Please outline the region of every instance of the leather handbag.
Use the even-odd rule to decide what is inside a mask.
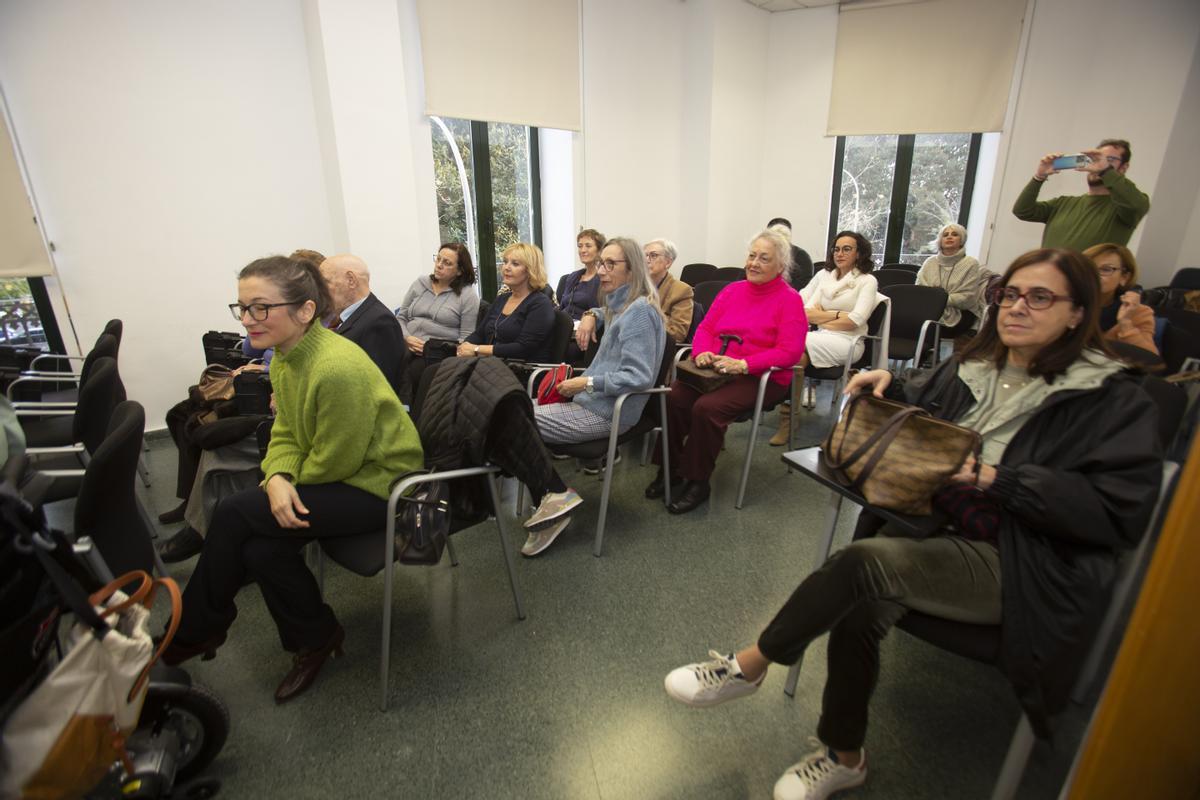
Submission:
[[[454,357],[457,354],[458,342],[450,340],[432,338],[425,341],[422,355],[427,364],[432,364],[448,358]]]
[[[206,367],[203,371],[196,389],[198,396],[201,401],[210,405],[222,400],[232,400],[235,395],[235,391],[233,371],[228,367],[217,363]]]
[[[719,372],[711,366],[707,367],[698,366],[691,358],[680,362],[676,366],[676,379],[682,383],[702,393],[709,393],[731,382],[740,376]],[[724,355],[731,341],[742,343],[742,338],[732,334],[720,335],[723,344],[718,355]]]
[[[397,558],[401,563],[431,566],[439,563],[445,548],[450,525],[449,489],[446,481],[434,481],[418,485],[409,495],[398,498],[402,503],[397,512],[396,530],[400,535],[396,542]]]
[[[573,368],[566,363],[562,363],[545,373],[539,383],[537,388],[536,397],[538,405],[545,405],[571,402],[571,398],[562,395],[557,389],[558,384],[573,376]]]
[[[828,436],[822,450],[822,460],[839,483],[861,493],[871,505],[911,515],[929,515],[932,510],[931,498],[963,465],[969,455],[979,458],[982,442],[978,432],[934,417],[919,407],[877,398],[869,394],[861,394],[850,402]]]

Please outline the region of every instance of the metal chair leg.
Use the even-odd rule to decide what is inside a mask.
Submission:
[[[664,482],[664,505],[671,505],[671,474],[669,457],[668,438],[667,405],[666,394],[659,394],[661,427],[660,432],[660,443],[662,455]]]
[[[765,373],[759,383],[757,396],[750,435],[744,460],[744,464],[734,509],[740,510],[743,506],[744,497],[750,471],[752,457],[760,424],[767,381],[770,373]]]
[[[146,464],[144,454],[139,454],[137,466],[137,471],[145,487],[148,488],[151,486],[151,478],[150,473]]]
[[[515,604],[518,618],[523,621],[526,617],[522,597],[516,575],[509,539],[504,526],[501,512],[500,495],[497,484],[495,474],[489,473],[486,478],[495,516],[497,527]]]
[[[843,497],[837,493],[831,491],[827,506],[826,525],[822,536],[821,545],[818,551],[814,569],[820,568],[828,558],[836,531]],[[785,694],[789,697],[794,697],[800,671],[802,666],[803,655],[790,667],[784,689]]]
[[[789,669],[783,692],[790,698],[794,698],[799,676],[801,670],[803,659],[802,655]]]
[[[446,550],[450,560],[452,567],[457,567],[459,564],[454,548],[451,537],[447,537],[446,544]]]
[[[1012,800],[1016,795],[1035,741],[1031,725],[1026,715],[1022,714],[1015,731],[998,778],[991,795],[991,800]]]

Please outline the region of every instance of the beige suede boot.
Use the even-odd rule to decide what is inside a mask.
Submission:
[[[772,446],[781,446],[787,444],[789,440],[791,417],[791,408],[790,404],[781,404],[777,407],[779,414],[779,426],[774,435],[770,438],[769,443]]]

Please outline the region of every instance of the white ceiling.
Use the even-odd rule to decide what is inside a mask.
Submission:
[[[778,12],[832,5],[837,5],[840,0],[745,0],[745,2],[770,12]]]

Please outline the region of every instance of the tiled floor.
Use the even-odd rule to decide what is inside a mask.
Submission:
[[[542,557],[517,563],[529,618],[516,618],[493,524],[479,526],[455,537],[461,566],[401,567],[397,574],[389,711],[378,711],[381,577],[365,580],[333,566],[327,570],[326,592],[347,632],[345,658],[329,663],[310,693],[287,706],[275,707],[271,692],[290,664],[256,590],[247,588],[239,602],[240,616],[215,661],[188,663],[194,678],[214,689],[231,708],[234,730],[211,772],[228,798],[276,797],[697,798],[767,798],[778,775],[804,752],[816,725],[825,670],[823,639],[811,647],[794,701],[782,693],[786,669],[774,668],[758,695],[714,709],[695,710],[676,704],[662,690],[662,678],[672,667],[749,643],[809,569],[826,501],[812,483],[784,469],[778,449],[765,445],[777,419],[772,413],[761,431],[744,510],[732,506],[749,424],[735,425],[718,465],[711,502],[691,514],[675,518],[641,495],[654,472],[630,452],[617,468],[603,558],[590,554],[601,482],[560,461],[564,477],[586,500],[567,533]],[[974,798],[987,796],[1018,716],[1017,705],[998,671],[939,652],[899,632],[887,639],[868,739],[869,780],[846,798]],[[1021,798],[1056,797],[1078,739],[1078,725],[1054,749],[1038,746]],[[154,513],[173,506],[175,450],[168,439],[155,439],[148,457],[155,481],[148,494]],[[802,412],[799,440],[812,444],[829,426],[827,388],[816,412]],[[192,568],[187,561],[172,571],[183,582]],[[514,552],[523,539],[512,525]]]

